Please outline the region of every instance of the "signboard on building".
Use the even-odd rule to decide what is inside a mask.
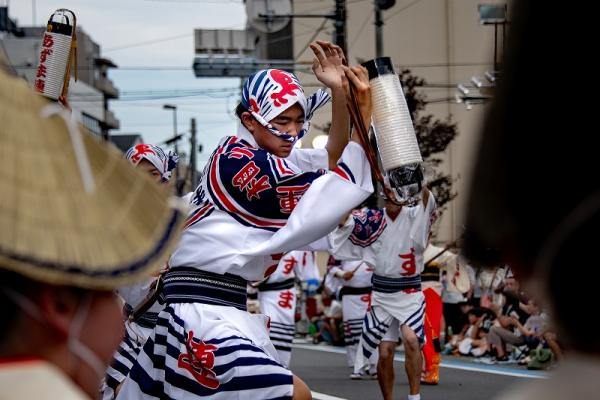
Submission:
[[[256,44],[258,36],[256,32],[251,30],[208,30],[196,29],[194,37],[195,55],[193,65],[195,77],[239,77],[243,78],[260,69],[267,68],[276,68],[293,71],[294,60],[262,60],[256,58]]]

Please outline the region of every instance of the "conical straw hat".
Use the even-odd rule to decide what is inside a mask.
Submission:
[[[178,210],[172,207],[173,200],[166,190],[132,167],[116,150],[98,141],[94,136],[87,132],[78,133],[64,116],[41,116],[50,107],[58,107],[30,89],[25,82],[0,72],[0,268],[11,270],[39,281],[95,289],[112,289],[135,281],[157,270],[163,265],[178,237],[183,216]],[[85,180],[86,165],[91,173],[91,179]],[[79,139],[81,146],[78,151],[74,150]]]

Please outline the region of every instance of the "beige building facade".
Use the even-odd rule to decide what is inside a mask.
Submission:
[[[431,102],[423,113],[432,114],[441,121],[449,116],[457,123],[459,134],[443,154],[442,170],[454,177],[453,190],[459,194],[448,206],[436,229],[437,241],[444,242],[451,241],[459,237],[462,231],[473,154],[486,106],[477,103],[469,110],[454,100],[458,84],[472,87],[471,78],[478,75],[485,82],[484,73],[494,71],[494,25],[481,25],[479,19],[478,6],[483,1],[467,0],[397,0],[395,6],[383,12],[383,55],[391,57],[398,71],[406,67],[416,75],[425,79],[428,86],[422,89]],[[347,0],[347,43],[350,65],[375,58],[375,34],[373,4],[371,0]],[[297,73],[302,82],[312,90],[320,85],[309,72],[312,55],[308,49],[301,52],[316,33],[315,39],[331,40],[334,29],[332,22],[326,22],[321,31],[323,19],[296,18],[293,22],[295,61],[307,66],[298,68]],[[335,0],[295,0],[294,13],[325,13],[333,10]],[[322,112],[314,120],[311,135],[303,139],[302,147],[311,147],[313,137],[324,132],[318,129],[327,125],[329,112]],[[497,27],[497,52],[499,60],[502,47],[502,26]]]

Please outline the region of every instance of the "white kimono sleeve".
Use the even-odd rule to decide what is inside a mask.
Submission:
[[[327,150],[323,149],[299,149],[295,148],[285,160],[289,160],[291,162],[303,171],[315,171],[319,169],[329,169],[329,156]]]

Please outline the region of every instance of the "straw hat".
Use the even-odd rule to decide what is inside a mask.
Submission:
[[[43,116],[61,108],[33,92],[23,81],[0,73],[0,268],[11,270],[39,281],[95,289],[110,289],[136,281],[160,268],[177,240],[183,215],[171,206],[172,202],[167,190],[130,166],[117,150],[99,142],[94,136],[69,123],[68,114]]]
[[[463,293],[463,294],[469,291],[471,285],[470,283],[469,274],[465,260],[461,257],[457,256],[454,261],[447,264],[447,268],[448,290]]]
[[[470,288],[470,282],[468,269],[464,259],[456,254],[448,250],[439,255],[445,248],[434,246],[433,244],[429,244],[424,253],[424,258],[426,262],[437,256],[431,264],[435,263],[441,270],[446,270],[447,290],[453,292],[466,293]]]

